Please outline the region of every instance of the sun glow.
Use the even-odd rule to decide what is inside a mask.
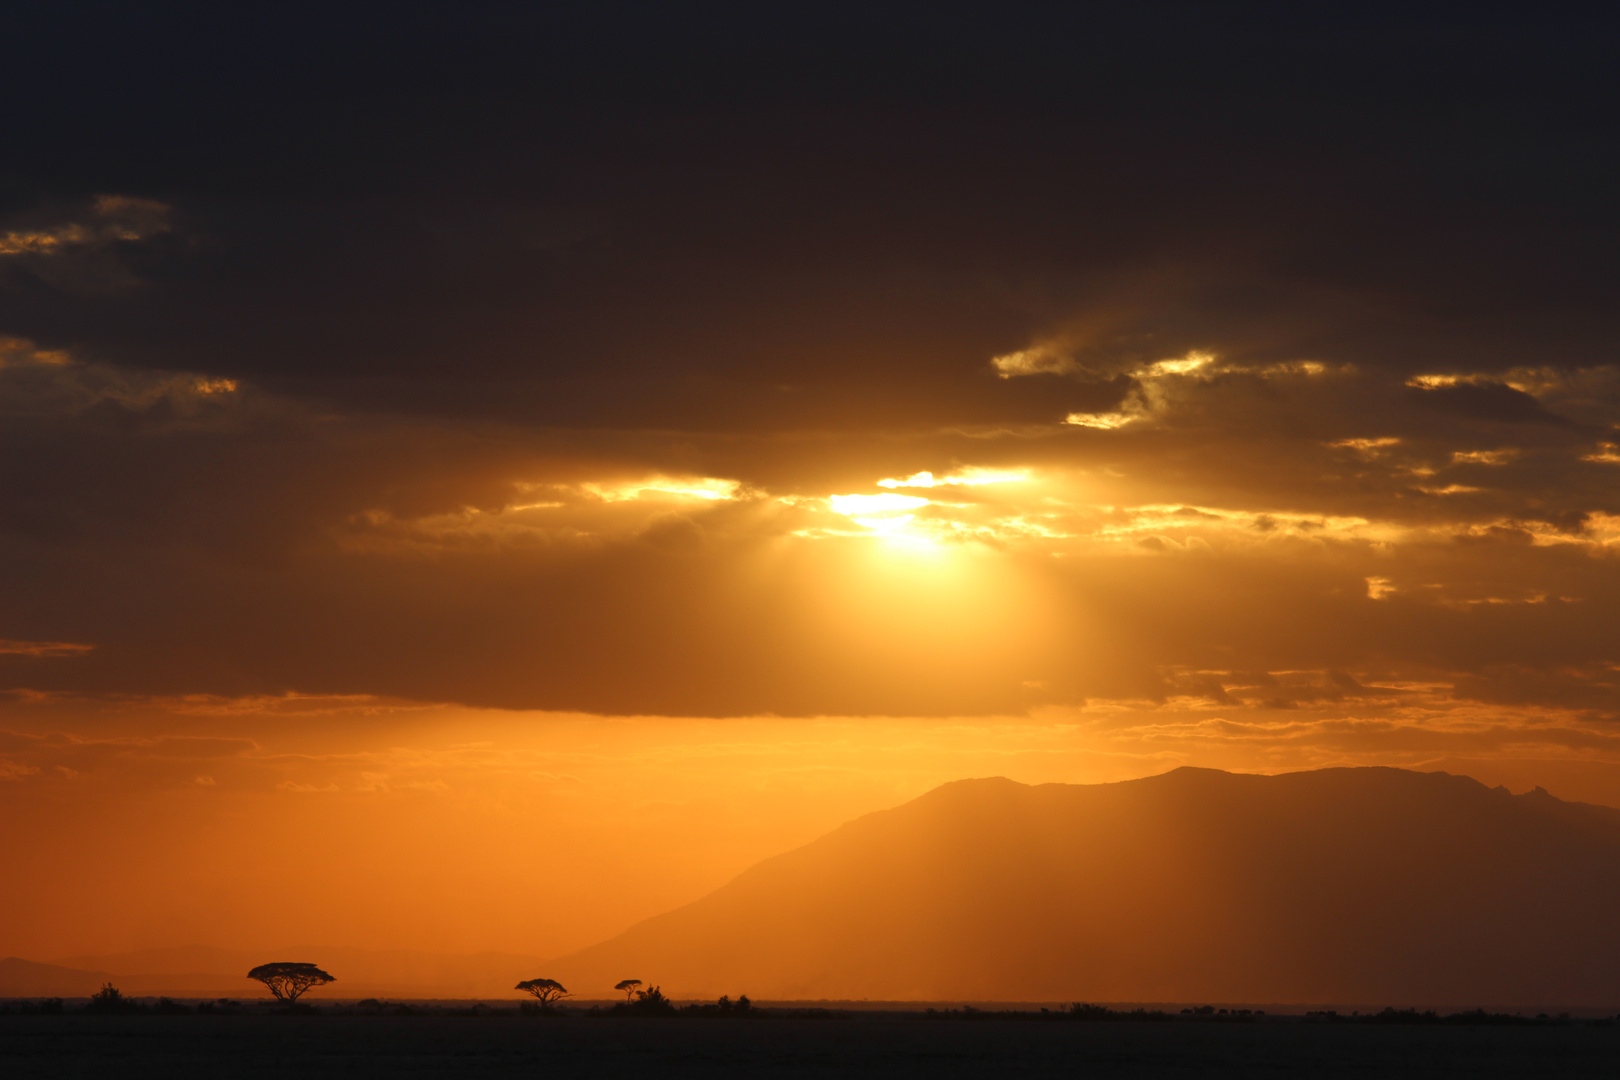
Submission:
[[[917,517],[911,512],[931,504],[931,500],[922,497],[889,493],[865,495],[861,494],[835,495],[829,498],[830,509],[886,540],[930,547],[934,547],[934,539],[910,528]]]
[[[915,519],[915,515],[908,514],[887,518],[863,517],[852,517],[853,521],[880,534],[887,535],[897,534]]]
[[[928,505],[931,500],[922,497],[885,493],[869,495],[855,494],[830,496],[829,501],[834,511],[849,517],[864,516],[912,510]]]

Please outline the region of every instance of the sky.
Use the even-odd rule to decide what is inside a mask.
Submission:
[[[36,959],[203,941],[237,948],[312,942],[558,955],[707,892],[759,859],[962,776],[1091,784],[1189,765],[1267,772],[1345,764],[1400,764],[1620,806],[1620,219],[1610,14],[1573,9],[1131,5],[1128,9],[877,5],[452,7],[14,3],[0,17],[0,35],[28,43],[1,71],[0,174],[0,798],[1,952]]]

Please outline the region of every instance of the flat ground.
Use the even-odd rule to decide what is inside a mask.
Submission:
[[[1052,1076],[1062,1072],[1090,1077],[1293,1076],[1375,1072],[1389,1077],[1480,1076],[1620,1076],[1620,1027],[1570,1026],[1507,1027],[1330,1025],[1274,1020],[1251,1024],[1046,1023],[1008,1020],[932,1021],[893,1015],[868,1014],[842,1019],[732,1021],[448,1016],[260,1015],[218,1016],[0,1016],[0,1075],[8,1077],[120,1077],[135,1076],[256,1078],[381,1077],[715,1077],[760,1075],[865,1077]]]

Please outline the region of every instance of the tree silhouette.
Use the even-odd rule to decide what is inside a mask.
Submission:
[[[277,962],[260,965],[251,970],[247,977],[264,983],[278,1001],[291,1004],[309,989],[335,981],[333,976],[311,963],[289,962]]]
[[[514,989],[532,994],[540,1003],[542,1008],[548,1008],[561,998],[569,996],[569,993],[561,983],[549,978],[536,978],[519,982]]]
[[[628,1001],[633,999],[635,994],[642,985],[642,981],[638,979],[627,979],[621,981],[613,988],[618,991],[622,991],[626,993]]]

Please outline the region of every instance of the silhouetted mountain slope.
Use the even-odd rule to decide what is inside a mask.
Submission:
[[[56,965],[37,963],[13,957],[0,960],[0,998],[23,997],[66,997],[87,996],[96,992],[110,977],[107,972],[79,970]]]
[[[800,998],[1337,1001],[1402,1004],[1620,1003],[1620,810],[1562,802],[1541,790],[1519,797],[1463,777],[1382,768],[1334,769],[1267,777],[1187,768],[1119,784],[1026,786],[1002,778],[949,783],[901,807],[865,816],[798,850],[764,861],[711,895],[548,966],[547,973],[586,995],[633,976],[678,992]]]

